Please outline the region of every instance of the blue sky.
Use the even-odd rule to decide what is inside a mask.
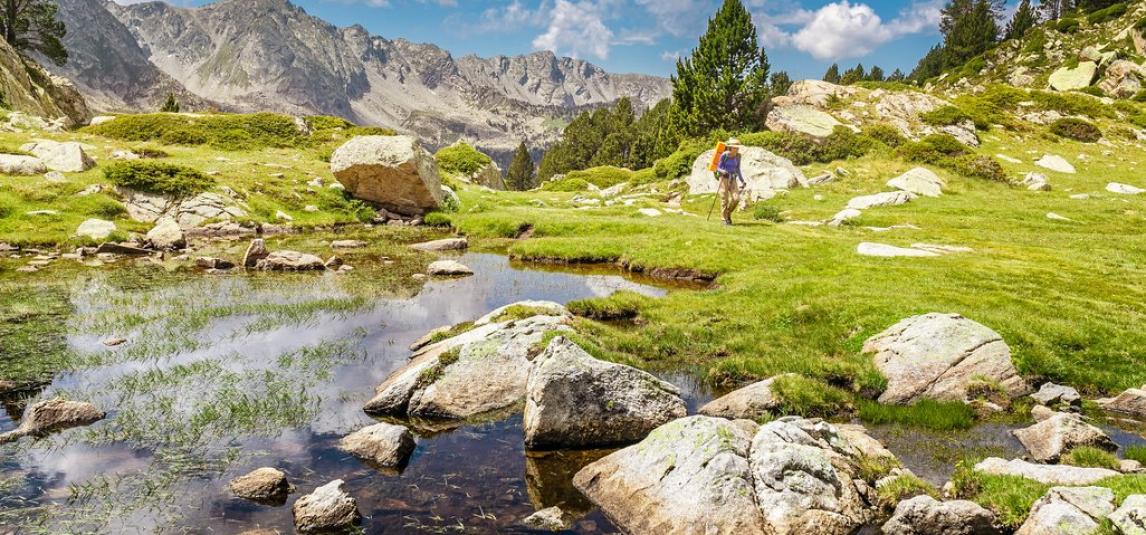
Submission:
[[[521,54],[541,49],[588,60],[611,71],[667,75],[672,73],[676,56],[690,52],[721,0],[292,0],[310,13],[341,27],[359,23],[376,35],[437,44],[458,56],[473,53],[484,56]],[[844,68],[861,61],[867,67],[877,63],[889,73],[897,67],[909,72],[919,58],[939,39],[937,28],[940,0],[744,0],[753,15],[774,70],[787,70],[794,78],[820,77],[829,64],[839,62]],[[201,5],[207,0],[170,0],[174,4]],[[116,0],[125,3],[139,0]]]

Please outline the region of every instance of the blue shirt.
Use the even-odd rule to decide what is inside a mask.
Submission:
[[[721,174],[725,174],[730,177],[734,177],[743,182],[743,177],[740,167],[741,159],[741,155],[737,154],[734,158],[729,152],[726,152],[721,155],[718,167],[718,172]]]

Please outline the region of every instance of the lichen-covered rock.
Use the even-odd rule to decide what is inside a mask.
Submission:
[[[86,220],[79,225],[76,231],[76,236],[85,237],[98,241],[107,239],[117,228],[113,222],[94,218]]]
[[[1109,515],[1110,522],[1121,535],[1146,535],[1146,495],[1140,494],[1126,497],[1120,507]]]
[[[950,401],[967,401],[967,387],[974,381],[986,379],[998,385],[1013,398],[1025,393],[1029,388],[1019,375],[1011,359],[1010,349],[999,334],[985,326],[956,314],[931,313],[905,319],[866,341],[863,349],[865,353],[874,353],[875,366],[888,378],[888,386],[878,399],[883,403],[909,403],[923,399]]]
[[[389,211],[408,216],[420,215],[439,206],[444,198],[436,162],[433,156],[422,147],[416,138],[409,136],[359,136],[350,140],[334,152],[331,159],[331,169],[338,181],[356,198],[376,203]]]
[[[154,249],[167,250],[181,249],[186,246],[186,239],[184,231],[173,219],[167,218],[161,220],[150,230],[146,233],[146,240]]]
[[[749,458],[753,435],[727,419],[693,416],[672,421],[656,429],[640,442],[609,455],[583,468],[574,478],[574,486],[593,502],[624,532],[672,535],[711,534],[740,535],[769,534],[759,507],[756,503]]]
[[[897,505],[892,517],[882,526],[882,532],[886,535],[930,535],[934,534],[955,535],[987,535],[1003,533],[994,514],[976,503],[964,500],[940,501],[925,494],[901,502]]]
[[[43,161],[33,156],[6,154],[0,154],[0,173],[7,175],[22,175],[26,176],[42,174],[46,172],[47,168]]]
[[[337,479],[325,485],[318,487],[311,493],[301,497],[296,501],[292,508],[295,526],[300,533],[317,533],[341,530],[351,527],[360,517],[355,499],[342,490],[343,480]]]
[[[766,125],[771,131],[799,133],[819,138],[828,137],[836,128],[845,125],[828,113],[806,105],[785,105],[775,107],[767,114]]]
[[[896,191],[892,192],[885,192],[852,198],[847,205],[847,209],[864,210],[879,207],[902,205],[915,199],[916,195],[912,193],[904,191]]]
[[[785,190],[807,184],[807,180],[803,173],[788,160],[759,147],[742,147],[740,151],[741,157],[741,170],[747,186],[742,190],[744,197],[755,198],[772,194],[777,190]],[[689,188],[689,193],[695,195],[699,194],[716,193],[719,183],[708,168],[715,151],[709,150],[702,154],[695,160],[687,181]]]
[[[1058,91],[1073,91],[1083,89],[1090,86],[1095,79],[1098,69],[1098,65],[1092,61],[1084,61],[1079,63],[1077,67],[1062,67],[1052,73],[1049,78],[1048,81],[1051,88]]]
[[[991,457],[984,460],[975,465],[974,470],[980,472],[993,475],[1009,475],[1022,477],[1050,485],[1080,486],[1093,484],[1103,479],[1119,475],[1117,471],[1101,468],[1078,467],[1065,465],[1055,465],[1037,464],[1017,459],[1008,461],[1000,458]]]
[[[1110,451],[1116,450],[1117,446],[1102,430],[1085,422],[1080,415],[1071,413],[1058,413],[1027,428],[1017,430],[1013,433],[1030,453],[1033,459],[1042,462],[1056,462],[1072,449],[1082,446],[1091,446]]]
[[[508,408],[521,402],[524,398],[531,365],[530,354],[534,346],[550,331],[567,329],[568,314],[564,312],[558,315],[539,315],[519,320],[488,323],[456,336],[421,348],[407,365],[391,374],[376,390],[376,395],[363,408],[370,414],[409,416],[428,418],[459,419]]]
[[[1146,384],[1141,388],[1132,388],[1123,392],[1113,399],[1104,400],[1100,400],[1100,403],[1106,410],[1123,413],[1139,418],[1146,418]]]
[[[86,153],[82,144],[75,142],[59,142],[48,140],[38,139],[31,143],[23,145],[20,149],[30,153],[41,160],[48,168],[54,171],[76,173],[85,171],[95,166],[95,161]]]
[[[887,185],[896,189],[918,195],[932,197],[937,197],[942,195],[942,190],[946,183],[937,175],[933,172],[925,168],[920,167],[916,167],[903,174],[888,181]]]
[[[1104,518],[1114,511],[1113,501],[1115,496],[1110,489],[1099,487],[1053,487],[1047,493],[1034,503],[1027,519],[1021,527],[1016,531],[1015,535],[1065,535],[1088,534],[1095,532]]]
[[[269,467],[263,467],[231,480],[228,487],[234,496],[258,502],[282,504],[293,489],[287,479],[286,474],[279,470]]]
[[[0,435],[0,443],[11,441],[24,436],[39,435],[67,428],[91,424],[104,418],[105,413],[90,403],[64,400],[59,397],[34,403],[28,406],[22,415],[20,425],[15,429]]]
[[[701,407],[698,412],[703,415],[733,419],[739,419],[760,420],[772,415],[774,411],[780,407],[781,401],[772,393],[772,387],[776,380],[788,376],[792,376],[796,374],[785,374],[760,381],[736,390],[712,401]]]
[[[841,535],[850,534],[873,519],[874,511],[860,491],[864,486],[857,464],[860,452],[844,438],[834,426],[823,421],[786,417],[761,426],[753,438],[750,456],[750,462],[757,503],[763,515],[769,533],[780,535],[808,534]]]
[[[385,423],[378,423],[358,430],[341,439],[337,445],[340,449],[381,467],[392,468],[403,466],[416,446],[412,433],[404,426]]]
[[[524,417],[525,445],[530,448],[589,447],[631,443],[642,439],[651,431],[661,425],[686,414],[686,407],[676,387],[649,374],[631,367],[597,360],[566,338],[557,336],[535,360],[529,376]]]

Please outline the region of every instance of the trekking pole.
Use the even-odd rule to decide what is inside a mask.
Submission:
[[[723,180],[720,180],[718,176],[718,187],[715,194],[714,199],[711,206],[710,205],[710,210],[706,218],[706,222],[710,221],[711,215],[713,211],[720,194],[720,190],[723,186]]]

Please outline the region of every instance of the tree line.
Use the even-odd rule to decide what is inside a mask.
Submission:
[[[888,76],[880,66],[873,66],[870,70],[866,70],[862,63],[858,64],[854,67],[845,71],[841,74],[839,64],[833,63],[827,70],[821,80],[835,84],[848,85],[863,81],[884,82],[884,81],[895,82],[901,82],[905,81],[907,77],[901,70],[897,68]]]

